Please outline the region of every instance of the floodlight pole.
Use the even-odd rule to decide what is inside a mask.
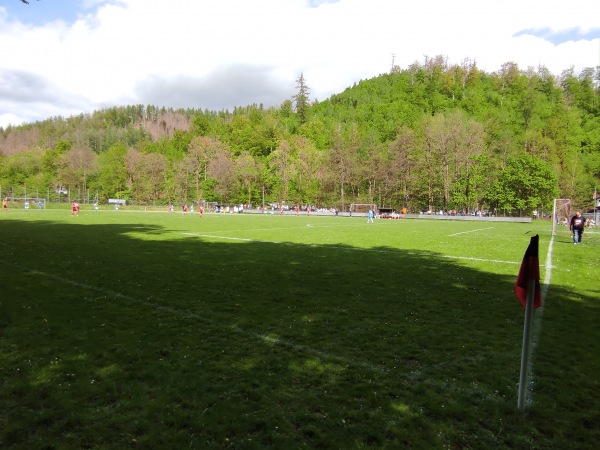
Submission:
[[[534,298],[535,294],[536,283],[536,279],[529,279],[527,287],[527,297],[525,313],[522,354],[519,385],[518,400],[518,410],[523,411],[525,407],[528,378],[528,371],[530,347],[531,324],[532,324]]]

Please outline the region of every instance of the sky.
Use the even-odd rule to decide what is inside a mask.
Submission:
[[[0,0],[0,127],[29,123],[57,116],[68,117],[109,107],[140,104],[178,108],[198,108],[218,111],[253,104],[274,107],[295,95],[298,76],[303,75],[312,100],[322,101],[360,81],[391,71],[392,63],[403,69],[416,62],[423,65],[426,57],[444,56],[451,65],[473,60],[481,71],[497,72],[505,62],[514,62],[522,69],[544,66],[556,76],[573,67],[576,74],[584,68],[600,66],[600,0],[457,0],[221,0],[29,0],[29,5],[17,0]]]

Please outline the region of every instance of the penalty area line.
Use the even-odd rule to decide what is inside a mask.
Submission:
[[[184,232],[180,234],[196,237],[216,239],[229,240],[248,242],[254,242],[272,244],[287,245],[287,243],[276,241],[256,240],[258,239],[243,238],[204,234],[187,232]],[[490,259],[471,257],[447,255],[440,255],[440,257],[450,259],[476,261],[480,262],[516,265],[520,264],[520,262]],[[340,250],[349,251],[376,252],[374,253],[394,254],[398,251],[363,248],[350,248],[333,245],[305,244],[314,247],[327,247]],[[409,252],[409,254],[416,254],[413,252]]]
[[[185,235],[197,237],[210,238],[215,239],[232,240],[249,242],[254,241],[253,239],[243,238],[231,237],[215,235],[211,235],[194,233],[184,232],[183,235]]]
[[[455,256],[447,255],[443,255],[442,257],[450,259],[467,260],[494,263],[509,264],[517,265],[521,263],[519,262],[500,260],[486,259],[482,258],[468,257]]]
[[[452,234],[449,234],[448,237],[455,236],[462,234],[470,233],[474,232],[487,230],[495,228],[493,227],[489,227],[487,228],[477,229],[473,230],[465,231]]]
[[[257,339],[271,345],[277,345],[305,353],[311,354],[326,360],[333,361],[341,364],[363,368],[373,372],[386,373],[390,372],[391,368],[380,366],[351,358],[332,354],[307,346],[295,343],[291,341],[243,329],[235,325],[229,325],[218,322],[187,310],[175,308],[151,301],[141,299],[116,291],[86,284],[46,272],[35,270],[21,265],[0,260],[0,264],[15,268],[24,272],[44,277],[60,283],[103,294],[107,296],[123,299],[132,303],[139,304],[160,311],[169,313],[190,320],[195,320],[205,324],[213,326],[221,330],[232,332]]]
[[[312,223],[304,225],[289,227],[282,227],[260,228],[247,228],[243,229],[223,230],[218,230],[215,232],[228,232],[226,233],[243,232],[245,233],[250,232],[254,232],[267,231],[267,232],[283,230],[299,230],[306,229],[306,227],[315,228],[331,228],[354,227],[361,227],[366,224],[362,224],[332,225],[323,225]],[[201,234],[188,232],[183,232],[183,234],[199,235]]]

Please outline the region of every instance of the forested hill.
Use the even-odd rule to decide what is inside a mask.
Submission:
[[[3,197],[10,189],[43,192],[50,197],[64,187],[82,200],[97,192],[101,200],[117,196],[139,204],[181,203],[202,200],[237,203],[285,202],[295,204],[346,208],[350,203],[369,203],[413,210],[466,210],[494,208],[516,214],[530,214],[534,209],[548,209],[553,197],[573,198],[576,206],[591,209],[594,189],[600,185],[600,67],[575,74],[571,68],[556,76],[543,67],[524,71],[509,62],[495,73],[481,72],[471,60],[450,67],[439,57],[360,82],[324,101],[311,100],[309,81],[299,75],[296,93],[273,109],[252,104],[229,111],[177,110],[140,105],[112,108],[69,118],[56,117],[30,124],[0,130],[0,186]]]

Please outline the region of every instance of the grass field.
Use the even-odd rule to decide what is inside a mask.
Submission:
[[[574,246],[563,227],[552,243],[549,222],[514,223],[411,220],[377,220],[371,225],[363,218],[205,214],[203,218],[164,213],[116,211],[83,211],[75,218],[65,210],[12,210],[0,216],[0,282],[0,448],[13,449],[112,448],[262,448],[593,449],[600,441],[600,342],[598,328],[600,321],[600,233],[587,231],[582,245]],[[524,314],[512,288],[530,236],[540,234],[540,275],[549,282],[544,307],[535,311],[531,404],[525,416],[516,410]]]

